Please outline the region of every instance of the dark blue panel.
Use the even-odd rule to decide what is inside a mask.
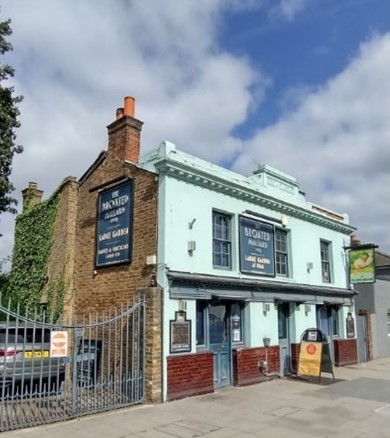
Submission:
[[[132,201],[133,195],[132,180],[124,184],[101,193],[99,196],[96,243],[97,241],[96,262],[97,267],[110,265],[127,262],[131,262],[132,210]]]
[[[271,224],[244,217],[240,217],[239,221],[240,247],[240,268],[241,272],[256,274],[264,276],[275,276],[274,257],[274,226]]]

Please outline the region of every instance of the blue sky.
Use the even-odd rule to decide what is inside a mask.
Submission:
[[[309,200],[341,213],[348,213],[362,241],[378,243],[381,250],[389,252],[390,187],[390,2],[386,0],[178,0],[98,0],[35,0],[0,0],[1,10],[0,19],[12,18],[14,52],[6,60],[17,69],[14,82],[17,92],[24,95],[21,111],[22,128],[18,130],[18,141],[26,147],[24,153],[15,158],[12,177],[18,193],[31,181],[36,181],[48,197],[66,175],[80,177],[107,144],[106,126],[114,119],[115,109],[122,104],[124,95],[133,95],[136,99],[136,116],[144,122],[142,148],[145,152],[156,147],[164,140],[175,141],[177,148],[248,176],[260,164],[268,164],[296,177]],[[11,253],[14,216],[1,215],[0,230],[3,234],[0,257]]]

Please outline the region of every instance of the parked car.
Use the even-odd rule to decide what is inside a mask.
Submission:
[[[51,330],[37,325],[27,325],[23,323],[8,323],[0,322],[0,394],[4,397],[15,395],[26,396],[41,394],[56,393],[60,390],[61,383],[65,380],[65,358],[50,358],[50,344]]]

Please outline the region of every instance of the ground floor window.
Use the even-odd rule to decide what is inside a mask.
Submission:
[[[243,323],[244,307],[242,302],[223,300],[217,302],[213,302],[204,300],[196,300],[196,343],[198,348],[207,347],[211,344],[231,342],[233,344],[242,343],[244,340],[244,325]]]

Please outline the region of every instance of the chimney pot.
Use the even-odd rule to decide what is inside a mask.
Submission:
[[[28,207],[33,206],[40,203],[42,198],[43,192],[42,190],[38,189],[38,186],[36,182],[29,182],[28,186],[26,189],[22,190],[23,202],[23,210],[24,210]]]
[[[124,113],[124,108],[117,108],[116,113],[116,120],[117,120],[122,117],[123,117]]]
[[[135,98],[130,96],[128,96],[124,98],[124,115],[127,116],[134,117],[134,116],[135,110],[134,112],[135,106]]]

